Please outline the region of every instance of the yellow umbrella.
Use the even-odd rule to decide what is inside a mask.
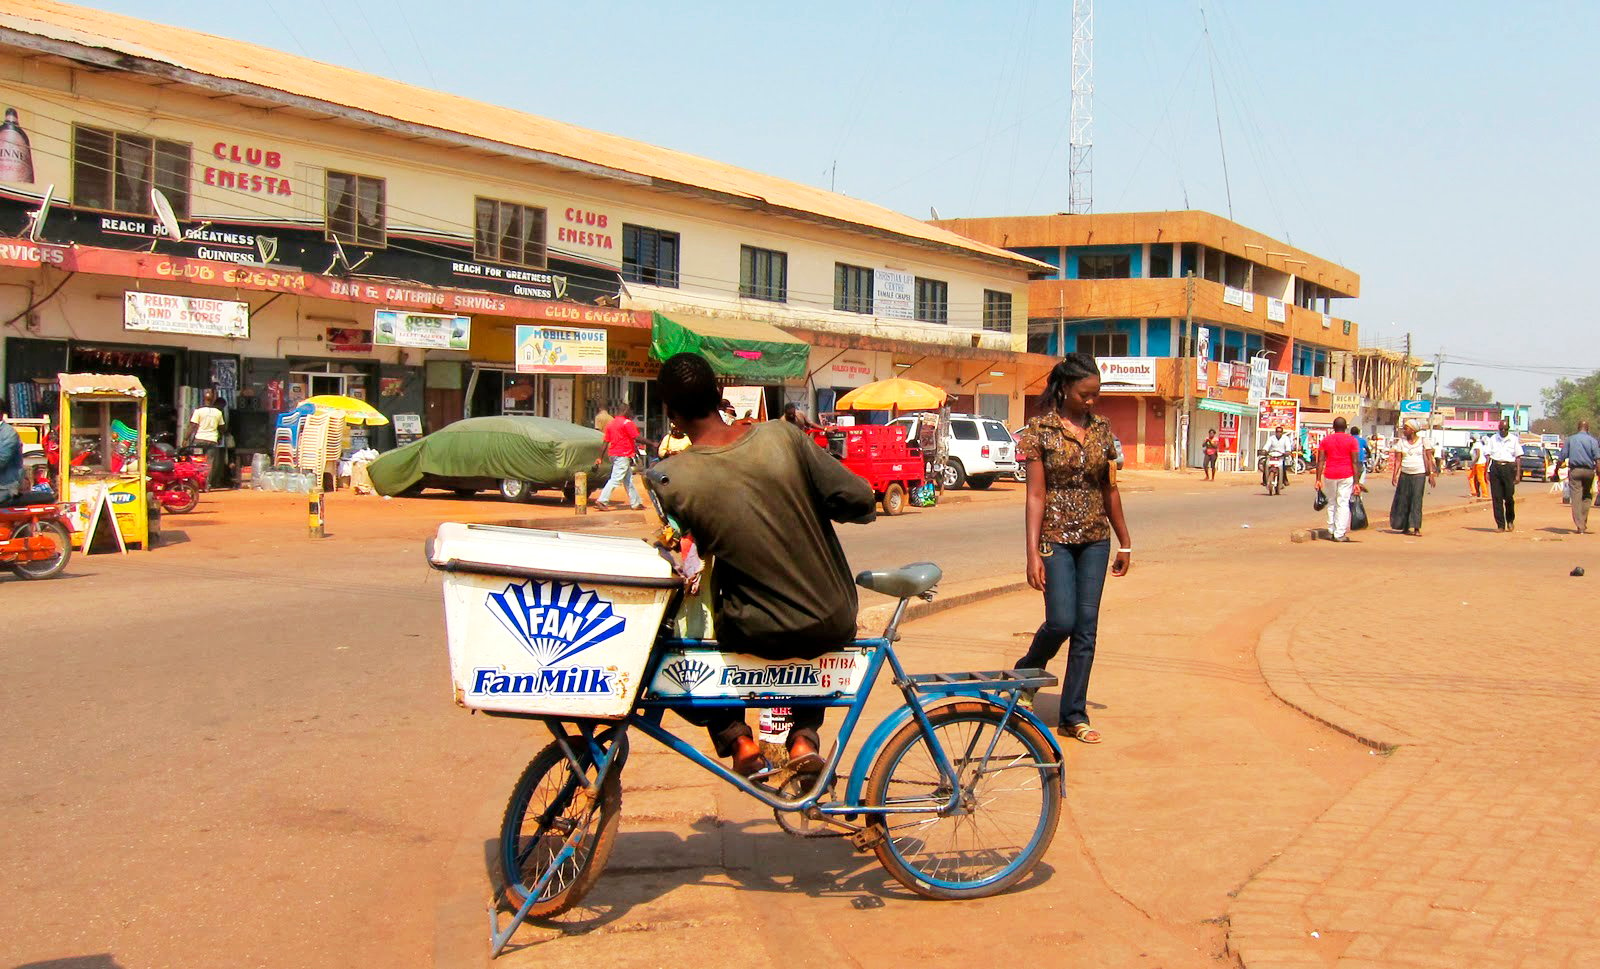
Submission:
[[[885,410],[898,411],[935,409],[941,406],[946,397],[945,391],[926,383],[908,378],[896,377],[873,382],[853,390],[836,402],[836,408],[842,410]]]
[[[339,414],[348,424],[384,425],[390,423],[389,419],[368,403],[353,397],[342,395],[317,395],[305,399],[303,403],[310,404],[321,410]]]

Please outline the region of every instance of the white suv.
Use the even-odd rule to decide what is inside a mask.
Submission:
[[[948,459],[944,471],[944,486],[951,489],[958,488],[965,483],[976,489],[987,489],[1000,475],[1015,476],[1018,469],[1012,435],[1001,421],[972,414],[951,414],[945,440]],[[927,425],[926,438],[930,439],[936,414],[915,414],[897,419],[893,423],[905,428],[909,442],[924,439],[923,424]]]

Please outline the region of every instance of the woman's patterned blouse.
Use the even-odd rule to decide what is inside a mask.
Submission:
[[[1083,444],[1069,434],[1059,416],[1050,413],[1031,419],[1018,437],[1017,449],[1019,460],[1037,458],[1044,464],[1045,505],[1041,540],[1045,543],[1078,544],[1095,542],[1108,538],[1110,533],[1102,489],[1109,475],[1115,447],[1109,421],[1092,415]]]

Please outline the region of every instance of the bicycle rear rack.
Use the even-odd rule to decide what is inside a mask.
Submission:
[[[906,678],[914,691],[926,694],[964,694],[980,692],[1005,692],[1026,689],[1036,689],[1058,685],[1058,678],[1042,669],[1021,669],[996,671],[912,674]]]

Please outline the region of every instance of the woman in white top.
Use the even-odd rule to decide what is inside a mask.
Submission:
[[[1436,487],[1437,467],[1428,444],[1419,438],[1413,422],[1407,421],[1402,424],[1401,434],[1392,445],[1391,451],[1397,458],[1392,464],[1391,480],[1395,489],[1391,509],[1391,529],[1409,535],[1420,535],[1424,489],[1424,483]]]

